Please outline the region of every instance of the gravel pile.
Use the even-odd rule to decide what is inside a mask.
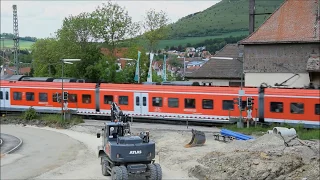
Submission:
[[[319,161],[319,143],[313,142],[309,142],[310,147],[302,144],[295,138],[288,143],[289,148],[285,144],[281,136],[272,134],[267,134],[254,140],[246,141],[235,141],[228,144],[224,147],[216,151],[207,154],[201,158],[198,159],[199,164],[189,169],[189,175],[194,176],[200,179],[299,179],[304,178],[311,179],[315,179],[320,176]],[[284,140],[289,141],[290,137]]]

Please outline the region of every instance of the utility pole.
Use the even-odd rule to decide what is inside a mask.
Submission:
[[[17,5],[13,5],[13,30],[14,38],[13,36],[14,46],[14,62],[16,69],[16,74],[19,75],[20,73],[19,66],[20,64],[18,56],[19,56],[19,35],[18,24],[17,9]]]
[[[273,14],[271,13],[255,13],[255,0],[249,0],[249,35],[253,33],[255,29],[255,16],[258,15],[264,15]]]

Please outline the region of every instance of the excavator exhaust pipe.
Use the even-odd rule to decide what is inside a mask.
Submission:
[[[201,146],[205,143],[206,139],[205,133],[204,132],[192,129],[192,138],[190,142],[183,147],[189,148],[190,147]]]

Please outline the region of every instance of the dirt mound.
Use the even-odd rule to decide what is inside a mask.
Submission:
[[[222,148],[214,152],[209,153],[197,160],[199,164],[189,169],[189,176],[193,176],[202,179],[285,179],[308,178],[312,179],[319,176],[319,144],[315,144],[308,146],[299,142],[296,138],[292,139],[288,138],[284,139],[279,135],[267,134],[254,140],[246,141],[235,141],[228,144]],[[312,167],[311,164],[315,164]]]

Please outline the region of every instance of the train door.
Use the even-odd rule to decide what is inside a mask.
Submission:
[[[134,112],[140,114],[147,114],[148,112],[148,93],[134,93]]]
[[[0,88],[0,111],[8,110],[9,107],[10,109],[10,89],[8,88]]]

